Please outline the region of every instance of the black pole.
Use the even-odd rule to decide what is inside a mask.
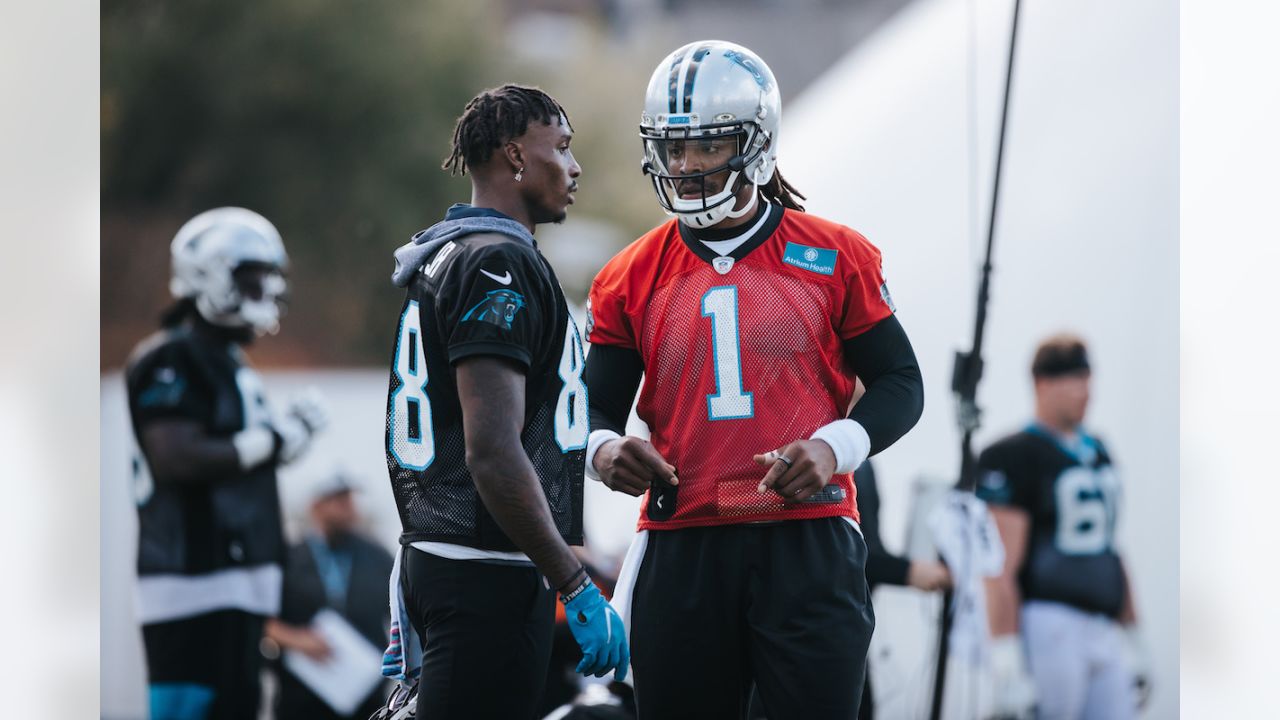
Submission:
[[[994,177],[986,247],[978,293],[973,340],[970,352],[956,352],[952,387],[957,399],[957,419],[962,432],[960,473],[957,488],[971,492],[975,486],[975,458],[972,448],[972,436],[980,424],[980,411],[976,402],[977,387],[982,375],[983,365],[981,353],[986,322],[1001,175],[1013,75],[1020,5],[1020,0],[1014,0],[1014,6]],[[944,595],[939,624],[939,643],[930,716],[931,720],[940,720],[946,677],[946,666],[949,653],[949,637],[952,621],[952,596],[949,591]]]

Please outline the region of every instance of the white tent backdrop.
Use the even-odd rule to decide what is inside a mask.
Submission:
[[[1156,691],[1146,717],[1175,717],[1178,700],[1178,247],[1177,4],[1157,0],[1053,2],[1023,1],[1006,147],[980,403],[985,410],[978,448],[1028,421],[1033,406],[1028,364],[1036,340],[1061,328],[1080,332],[1091,343],[1095,394],[1087,423],[1111,445],[1125,485],[1119,532],[1154,666]],[[779,167],[808,198],[808,210],[860,230],[883,251],[885,275],[926,377],[926,411],[917,428],[878,460],[884,531],[891,547],[902,547],[915,478],[954,478],[959,456],[950,383],[953,351],[968,348],[987,217],[1013,0],[921,0],[892,21],[784,108]],[[878,595],[877,650],[892,657],[876,676],[886,694],[885,717],[922,717],[928,698],[920,698],[922,625],[933,621],[907,590]],[[971,698],[949,706],[949,717],[965,717]]]

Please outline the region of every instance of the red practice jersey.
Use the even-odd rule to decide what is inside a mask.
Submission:
[[[859,519],[851,473],[831,478],[843,492],[823,492],[806,502],[785,504],[775,492],[757,493],[757,486],[769,468],[756,465],[751,457],[809,437],[817,428],[847,415],[856,381],[843,352],[842,341],[861,334],[894,312],[881,272],[881,253],[858,232],[824,219],[774,206],[763,230],[728,257],[719,258],[693,237],[684,237],[675,219],[649,232],[614,257],[594,279],[588,307],[588,341],[631,348],[642,356],[645,372],[637,413],[651,428],[653,445],[676,469],[680,484],[662,495],[675,507],[660,507],[647,494],[639,522],[640,529],[668,529],[759,521],[846,516]]]

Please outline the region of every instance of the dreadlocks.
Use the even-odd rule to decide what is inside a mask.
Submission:
[[[779,170],[775,168],[772,178],[768,183],[760,187],[760,193],[765,200],[779,204],[789,209],[804,212],[804,207],[797,201],[808,199],[783,178]]]
[[[498,88],[483,91],[468,102],[456,123],[452,144],[452,151],[442,164],[442,169],[449,170],[451,175],[466,174],[467,169],[488,161],[494,150],[500,148],[504,143],[525,133],[530,122],[535,120],[548,125],[563,116],[568,124],[567,114],[557,101],[538,88],[508,84]]]

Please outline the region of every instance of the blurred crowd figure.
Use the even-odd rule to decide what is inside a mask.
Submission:
[[[139,525],[137,598],[148,673],[148,701],[152,720],[217,720],[255,717],[259,707],[262,657],[259,650],[264,621],[279,611],[285,550],[276,469],[301,457],[327,421],[327,410],[314,390],[296,398],[279,414],[268,404],[260,379],[242,350],[260,335],[277,331],[287,258],[279,232],[265,217],[246,209],[226,207],[199,214],[181,227],[171,244],[173,306],[164,314],[161,330],[141,342],[130,356],[125,372],[133,434],[140,451],[133,464]]]
[[[1131,585],[1114,541],[1122,485],[1107,447],[1084,424],[1091,388],[1091,365],[1084,340],[1070,333],[1047,337],[1035,350],[1031,371],[1035,392],[1034,418],[1025,428],[994,443],[979,455],[976,495],[989,505],[1006,552],[1003,574],[987,582],[987,607],[991,633],[990,662],[995,684],[995,711],[1001,715],[1058,720],[1091,719],[1122,720],[1136,716],[1149,692]]]
[[[323,476],[312,488],[309,509],[310,526],[302,541],[290,547],[284,576],[282,604],[279,616],[266,622],[266,636],[283,650],[300,652],[322,662],[332,653],[322,634],[309,627],[317,613],[326,608],[337,613],[379,651],[388,643],[388,578],[394,561],[388,549],[359,533],[362,519],[354,499],[359,484],[342,468]],[[364,720],[381,707],[384,695],[381,685],[370,692],[352,713],[339,714],[282,663],[278,669],[279,690],[275,706],[277,720]]]

